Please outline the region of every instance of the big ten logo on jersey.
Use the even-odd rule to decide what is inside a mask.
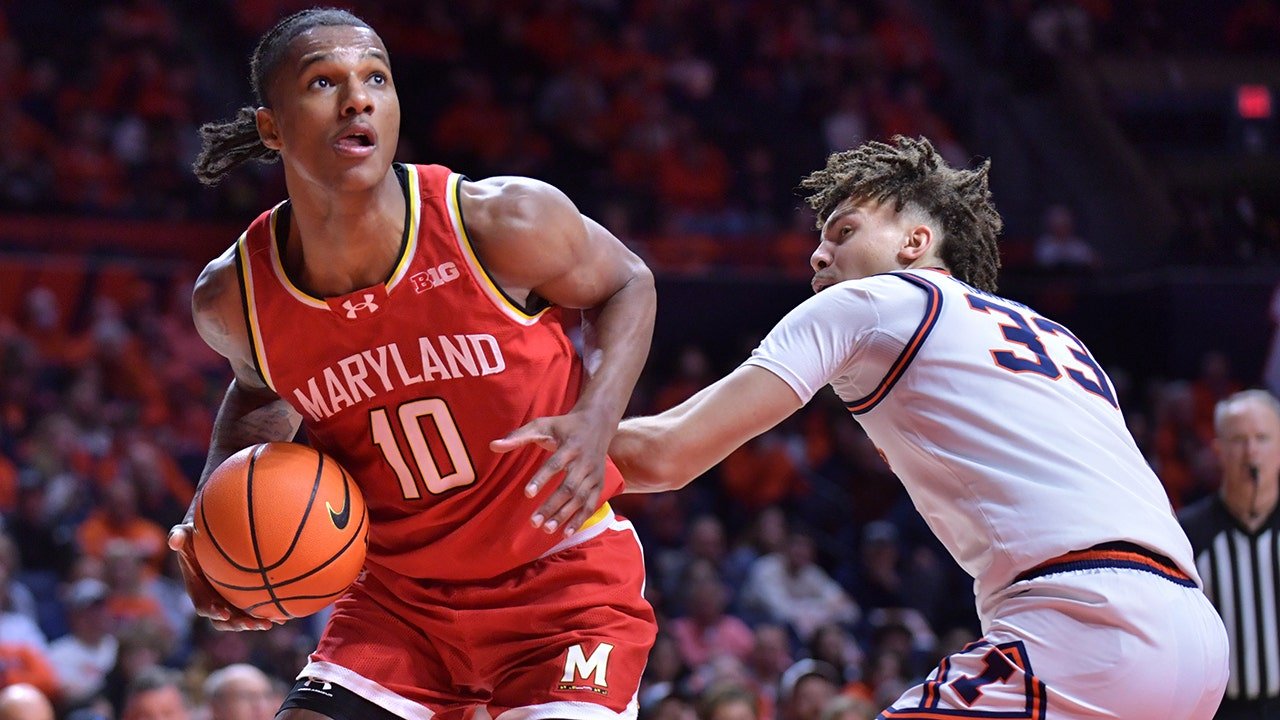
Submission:
[[[614,646],[608,643],[599,643],[588,656],[581,644],[575,644],[568,648],[565,659],[564,672],[557,686],[558,691],[588,691],[603,695],[608,695],[607,671],[609,658]]]
[[[413,287],[418,294],[452,281],[460,277],[460,272],[454,262],[447,262],[438,266],[413,274],[410,278]]]

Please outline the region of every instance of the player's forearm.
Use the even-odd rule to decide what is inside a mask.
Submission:
[[[657,416],[628,419],[621,424],[610,448],[610,454],[626,480],[626,492],[656,492],[680,488],[707,471],[744,443],[779,423],[802,405],[798,397],[785,382],[767,370],[743,365],[726,377],[699,392],[679,405]]]
[[[575,410],[589,412],[598,421],[612,428],[621,419],[649,352],[656,310],[656,295],[652,273],[637,259],[632,278],[593,313],[595,317],[591,329],[596,337],[586,359],[588,377]]]
[[[625,480],[625,493],[651,493],[680,489],[694,478],[677,460],[682,454],[672,431],[673,421],[668,413],[659,416],[632,418],[622,421],[609,447],[609,454]]]
[[[238,381],[233,380],[229,387],[215,419],[206,464],[201,474],[197,490],[204,485],[210,475],[227,457],[244,448],[261,442],[290,441],[296,434],[300,424],[300,416],[282,399],[272,394],[252,392],[240,386]],[[187,512],[186,522],[191,522],[194,505]]]

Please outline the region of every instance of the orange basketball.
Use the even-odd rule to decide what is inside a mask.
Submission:
[[[306,446],[289,442],[261,443],[233,454],[214,470],[200,492],[195,511],[194,553],[207,579],[227,601],[250,614],[264,619],[283,620],[313,614],[337,598],[356,578],[364,563],[367,546],[367,512],[363,497],[352,478],[332,458]]]

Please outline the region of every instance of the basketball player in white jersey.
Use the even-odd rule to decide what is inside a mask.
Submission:
[[[1218,706],[1227,679],[1227,640],[1221,621],[1203,594],[1189,547],[1160,484],[1131,439],[1110,382],[1088,350],[1070,331],[1024,305],[994,295],[1001,219],[990,201],[986,165],[972,171],[949,168],[927,141],[896,137],[891,145],[875,142],[829,157],[827,167],[803,181],[820,221],[820,239],[811,259],[815,295],[784,317],[740,368],[663,415],[625,420],[609,451],[634,493],[681,488],[743,443],[787,418],[829,383],[889,462],[926,521],[960,564],[973,576],[984,637],[943,661],[927,678],[882,713],[885,718],[1039,718],[1208,719]]]

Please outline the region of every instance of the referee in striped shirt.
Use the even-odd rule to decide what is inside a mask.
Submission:
[[[1179,518],[1191,541],[1206,593],[1222,615],[1231,646],[1230,675],[1225,697],[1214,720],[1263,719],[1280,720],[1280,512],[1276,512],[1280,488],[1280,401],[1264,390],[1247,390],[1224,399],[1215,407],[1215,448],[1222,470],[1221,492],[1185,508]]]

